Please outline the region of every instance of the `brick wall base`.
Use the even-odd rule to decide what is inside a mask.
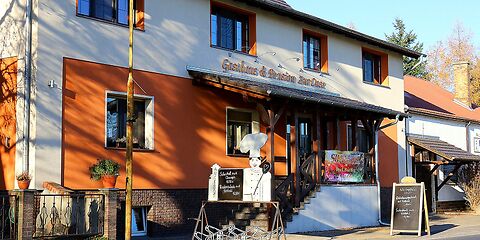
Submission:
[[[468,209],[466,201],[440,201],[436,203],[437,208],[437,212],[443,212],[460,211],[464,211]]]
[[[149,190],[134,190],[132,194],[132,207],[146,207],[147,211],[147,233],[149,237],[163,237],[186,236],[191,236],[195,226],[195,222],[194,218],[197,218],[203,200],[206,200],[208,195],[207,189],[192,189],[166,190],[153,189]],[[232,216],[232,210],[236,208],[236,204],[208,204],[206,208],[209,224],[213,226],[219,226],[219,224],[225,222],[228,217]],[[118,208],[117,223],[117,238],[121,239],[124,235],[125,210],[125,192],[120,190],[119,195],[120,208]]]

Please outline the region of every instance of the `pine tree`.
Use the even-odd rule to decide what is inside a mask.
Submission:
[[[419,52],[423,52],[423,43],[417,42],[417,35],[411,30],[407,32],[404,22],[400,19],[396,18],[393,23],[393,25],[395,30],[389,35],[385,34],[386,40],[390,42],[414,51]],[[426,69],[426,61],[421,61],[421,59],[416,59],[404,56],[403,59],[404,75],[410,75],[421,78],[425,78],[427,74]]]

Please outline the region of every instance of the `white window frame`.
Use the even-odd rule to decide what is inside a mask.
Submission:
[[[154,138],[154,96],[150,96],[137,94],[134,94],[134,99],[141,100],[145,101],[145,149],[140,150],[155,150],[154,143],[155,143]],[[104,126],[105,130],[104,135],[104,147],[107,148],[107,133],[107,101],[108,97],[119,97],[126,98],[127,96],[126,92],[112,91],[106,90],[104,99],[105,103],[104,116]]]
[[[250,113],[252,114],[252,133],[259,133],[260,131],[260,125],[259,114],[256,110],[241,108],[231,107],[227,107],[225,113],[225,153],[228,157],[233,155],[228,153],[228,135],[227,137],[228,131],[228,111],[234,111]]]
[[[133,207],[132,210],[132,223],[134,222],[134,209],[140,209],[141,211],[142,216],[143,220],[143,231],[137,231],[133,229],[133,224],[132,224],[131,235],[134,236],[147,236],[147,218],[146,220],[147,214],[146,215],[147,210],[147,207]]]

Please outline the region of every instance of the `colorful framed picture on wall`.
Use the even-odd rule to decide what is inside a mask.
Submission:
[[[326,150],[325,153],[325,170],[324,181],[334,183],[344,182],[355,183],[360,183],[364,181],[364,154],[361,152],[346,151],[330,150]]]

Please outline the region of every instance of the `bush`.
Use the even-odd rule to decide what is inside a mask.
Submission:
[[[93,165],[89,168],[90,174],[92,179],[97,181],[101,179],[102,176],[118,176],[119,174],[120,165],[116,162],[112,160],[108,159],[98,159],[97,163]]]
[[[459,174],[459,182],[465,193],[465,199],[470,208],[480,214],[480,164],[476,163],[474,164],[470,164],[463,166]]]

